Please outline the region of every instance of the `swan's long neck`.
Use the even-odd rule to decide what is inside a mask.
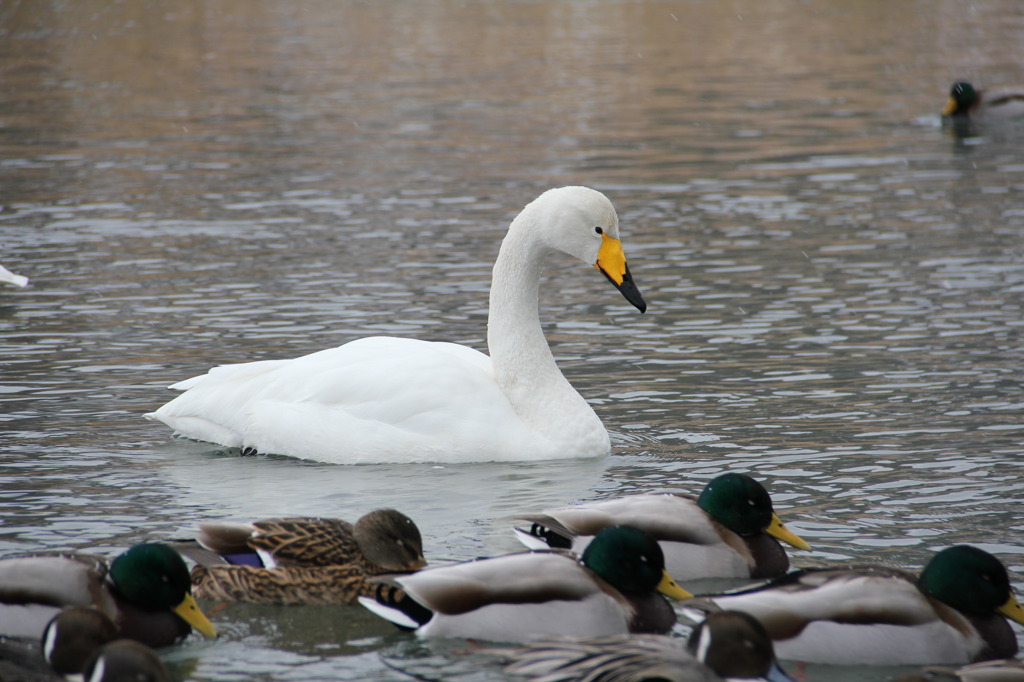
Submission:
[[[497,382],[508,397],[518,415],[532,427],[551,436],[565,425],[566,420],[597,420],[596,415],[560,372],[554,360],[540,324],[538,306],[540,276],[543,262],[552,250],[538,239],[535,231],[544,228],[536,223],[528,209],[513,222],[502,244],[493,270],[488,325],[488,346]]]
[[[536,242],[527,226],[520,225],[517,218],[502,243],[493,270],[489,304],[488,333],[488,345],[497,381],[507,393],[514,390],[517,384],[531,385],[530,376],[561,375],[556,366],[540,324],[538,311],[539,285],[542,263],[547,254],[546,249]]]

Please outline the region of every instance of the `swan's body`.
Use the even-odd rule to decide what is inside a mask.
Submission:
[[[566,187],[545,192],[515,217],[502,244],[493,271],[488,328],[489,355],[461,345],[388,337],[369,337],[295,359],[226,365],[171,387],[186,392],[146,417],[171,425],[179,435],[232,447],[338,463],[442,461],[508,461],[602,456],[610,451],[610,439],[599,418],[559,371],[543,334],[537,311],[541,266],[548,256],[561,252],[595,265],[641,312],[647,308],[628,271],[618,237],[618,219],[610,201],[597,191],[581,187]]]

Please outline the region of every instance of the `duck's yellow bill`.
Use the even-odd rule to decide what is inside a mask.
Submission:
[[[1008,600],[996,610],[1001,614],[1024,626],[1024,607],[1012,593]]]
[[[771,523],[765,531],[771,536],[796,548],[804,550],[811,549],[810,545],[796,534],[791,531],[782,523],[777,514],[773,513]]]
[[[657,590],[663,594],[674,599],[679,600],[692,598],[694,595],[680,587],[672,577],[667,572],[663,570],[663,574],[661,580],[657,586]]]
[[[200,609],[194,598],[191,594],[186,594],[185,599],[171,610],[184,620],[192,627],[205,636],[209,638],[216,638],[216,629],[206,616]]]
[[[950,116],[956,111],[958,106],[956,100],[950,96],[942,112],[942,116]]]

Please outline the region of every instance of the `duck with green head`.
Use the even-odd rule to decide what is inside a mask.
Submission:
[[[41,555],[14,557],[0,560],[0,633],[38,636],[62,607],[85,606],[96,608],[113,620],[121,637],[133,639],[153,647],[167,646],[185,639],[193,627],[205,636],[215,637],[215,628],[199,608],[192,595],[188,569],[179,554],[164,543],[145,543],[131,547],[108,564],[103,558],[85,554]]]
[[[515,642],[531,636],[597,636],[635,632],[666,633],[676,621],[674,610],[662,594],[681,600],[689,595],[667,574],[659,544],[643,531],[623,525],[603,529],[579,558],[571,552],[552,550],[513,554],[429,569],[406,576],[379,580],[381,588],[375,598],[361,597],[360,602],[370,610],[404,628],[415,630],[419,635],[458,637]]]
[[[698,497],[679,494],[642,494],[516,516],[533,524],[530,529],[516,529],[517,536],[530,548],[554,547],[582,551],[597,532],[608,526],[626,524],[642,529],[658,541],[664,553],[667,571],[679,580],[688,581],[703,578],[769,578],[784,574],[789,569],[789,559],[779,540],[801,549],[809,549],[809,545],[785,526],[774,511],[771,499],[765,487],[749,476],[739,473],[725,473],[709,482]]]
[[[954,121],[975,120],[1024,120],[1024,88],[996,88],[984,90],[976,89],[970,82],[958,81],[951,88],[949,97],[941,115]]]
[[[845,568],[806,569],[746,590],[691,599],[686,605],[702,609],[727,609],[745,611],[760,620],[775,643],[776,652],[781,658],[840,665],[868,664],[873,665],[952,664],[1013,656],[1017,650],[1016,638],[1007,618],[1024,625],[1024,609],[1011,591],[1006,569],[996,557],[976,547],[959,545],[937,552],[918,576],[902,570],[876,565]]]

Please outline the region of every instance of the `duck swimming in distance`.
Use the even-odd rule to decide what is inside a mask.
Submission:
[[[392,337],[367,337],[298,358],[227,365],[170,386],[184,392],[146,417],[167,424],[180,436],[256,452],[336,463],[513,461],[597,457],[610,453],[610,437],[596,413],[559,371],[539,322],[538,305],[542,265],[557,254],[567,254],[595,267],[642,313],[647,307],[628,269],[619,237],[619,223],[615,209],[605,195],[585,187],[563,187],[547,191],[526,206],[509,226],[493,268],[487,334],[489,355],[463,345]]]
[[[1024,120],[1024,88],[996,88],[984,90],[974,88],[970,82],[958,81],[951,88],[949,98],[942,112],[943,116],[955,121],[971,120],[976,121],[1016,120]]]

